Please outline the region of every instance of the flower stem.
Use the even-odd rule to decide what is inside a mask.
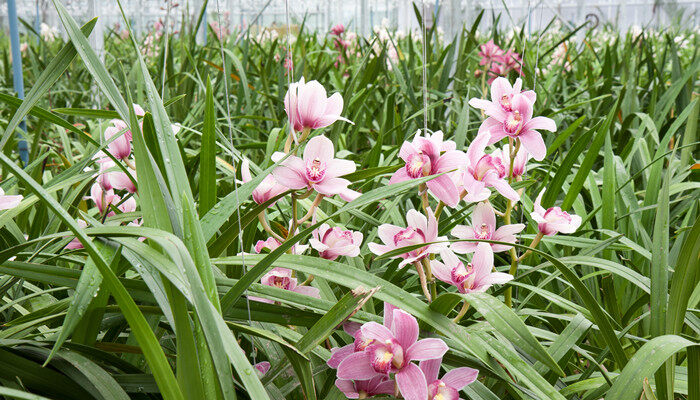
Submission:
[[[462,307],[459,312],[458,314],[453,320],[454,323],[458,323],[464,316],[468,310],[470,306],[468,302],[465,300],[463,303]]]
[[[265,213],[264,211],[258,214],[258,218],[260,222],[263,229],[269,234],[276,239],[281,242],[284,241],[284,238],[273,231],[269,225],[265,217]]]
[[[128,158],[123,159],[123,160],[128,167],[134,170],[136,170],[136,167],[133,161]]]
[[[425,272],[420,262],[416,261],[414,264],[418,273],[420,282],[424,295],[429,303],[430,302],[433,301],[432,300],[430,292],[428,289],[427,285]]]
[[[314,275],[309,275],[305,281],[298,286],[307,286],[315,279]]]
[[[524,259],[530,254],[532,253],[532,249],[536,248],[536,247],[539,243],[543,237],[545,235],[541,232],[540,231],[532,241],[530,245],[528,250],[517,259],[518,262],[520,262]]]
[[[314,201],[308,211],[298,222],[299,226],[305,222],[314,215],[315,210],[321,202],[324,196],[323,195],[319,193],[314,200]]]
[[[425,270],[426,274],[426,279],[430,287],[431,298],[437,298],[437,285],[431,269],[430,258],[423,258],[421,261]]]
[[[420,184],[419,187],[419,193],[421,197],[422,204],[422,208],[427,216],[427,210],[429,206],[429,201],[427,193],[427,185],[425,184]]]
[[[437,207],[436,206],[435,215],[434,213],[436,220],[438,220],[444,208],[445,204],[444,202],[440,201]]]

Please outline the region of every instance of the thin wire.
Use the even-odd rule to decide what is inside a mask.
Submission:
[[[228,128],[229,140],[232,150],[236,149],[233,142],[233,132],[230,109],[230,105],[228,83],[228,74],[226,69],[226,65],[223,38],[219,40],[222,62],[223,76],[226,104],[226,112]],[[240,202],[238,192],[238,183],[234,175],[234,189],[237,205],[237,213],[239,234],[238,239],[244,274],[248,272],[245,260],[245,254],[243,246],[242,229],[240,206]],[[246,302],[249,325],[252,325],[252,317],[250,305],[250,299],[248,295],[248,287],[245,291],[246,297]],[[222,26],[219,0],[216,0],[217,18],[220,30]],[[254,345],[252,355],[254,365],[256,362],[256,353]],[[235,165],[235,152],[232,151],[231,155],[232,159],[232,165]]]
[[[426,19],[427,15],[426,8],[426,0],[421,0],[422,6],[422,43],[422,55],[423,59],[422,66],[422,77],[423,111],[423,126],[424,136],[428,136],[428,128],[427,124],[428,116],[428,109],[427,74],[427,67],[426,63],[427,51],[427,42],[426,35],[427,37]]]
[[[168,45],[169,40],[168,39],[169,31],[168,33],[169,20],[171,8],[171,4],[170,0],[166,0],[166,15],[164,27],[165,35],[164,46],[163,69],[161,79],[162,80],[161,95],[162,99],[164,96],[165,85],[166,67],[167,67]]]
[[[531,2],[532,1],[528,0],[528,17],[527,21],[528,29],[528,36],[526,40],[524,41],[523,46],[522,56],[521,59],[523,64],[526,58],[526,53],[528,40],[531,36]],[[520,68],[519,73],[519,77],[522,78],[523,74],[523,66],[525,65],[521,65]]]
[[[539,9],[538,32],[537,48],[536,53],[536,57],[534,73],[533,90],[536,90],[537,79],[538,77],[537,68],[538,70],[539,54],[540,46],[542,34],[541,30],[542,14],[542,10],[541,3],[542,5],[541,1],[538,5]]]
[[[291,29],[289,0],[285,0],[286,35],[287,45],[287,54],[283,66],[285,68],[289,67],[287,74],[288,92],[291,88],[294,73],[293,50],[291,40]],[[291,122],[291,117],[288,119],[289,123],[289,131],[293,138],[295,143],[297,143],[296,133]],[[292,100],[297,101],[298,96],[291,96],[290,92],[289,101],[291,102]],[[296,104],[290,104],[290,110],[296,109]]]

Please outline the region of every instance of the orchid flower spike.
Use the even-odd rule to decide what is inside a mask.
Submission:
[[[412,142],[404,142],[400,150],[399,156],[405,162],[405,166],[394,173],[390,180],[391,184],[445,172],[451,172],[456,170],[465,163],[466,157],[463,152],[456,150],[455,141],[443,141],[443,134],[440,130],[431,135],[421,136],[420,130]],[[440,200],[451,207],[455,207],[459,201],[459,191],[448,174],[444,174],[431,179],[426,183],[428,190]]]
[[[338,194],[347,195],[349,190],[347,187],[351,181],[339,177],[355,171],[356,167],[353,161],[334,158],[334,147],[332,142],[324,136],[317,136],[309,140],[304,150],[303,158],[291,155],[283,161],[278,167],[273,170],[273,174],[278,183],[290,189],[297,190],[304,189],[315,190],[319,193],[328,196],[332,196]],[[273,154],[273,159],[276,163],[285,156],[282,152]]]
[[[450,233],[457,238],[464,240],[479,239],[513,243],[517,242],[515,235],[523,230],[526,226],[523,224],[512,224],[502,226],[496,230],[496,217],[495,212],[491,204],[487,202],[477,204],[472,214],[472,226],[460,225],[455,226]],[[486,244],[492,252],[500,252],[509,250],[511,246],[499,244],[470,241],[452,243],[450,247],[454,252],[462,254],[475,252],[479,244]]]
[[[424,258],[430,254],[434,254],[447,246],[442,243],[435,243],[427,245],[427,243],[447,241],[446,237],[442,236],[438,236],[438,223],[431,209],[429,207],[427,211],[428,217],[415,210],[409,210],[406,217],[408,226],[405,228],[389,224],[382,224],[378,229],[378,236],[385,244],[371,243],[367,244],[371,252],[377,255],[381,255],[403,247],[425,244],[424,246],[393,257],[391,258],[402,258],[399,268]]]
[[[456,287],[460,293],[483,292],[494,284],[503,284],[513,279],[513,276],[507,273],[496,272],[492,272],[494,264],[494,258],[493,254],[486,243],[479,243],[473,257],[471,262],[465,265],[451,250],[444,250],[440,253],[443,262],[436,260],[431,260],[431,268],[434,275],[440,280]]]
[[[276,267],[267,273],[262,277],[261,282],[263,285],[275,287],[282,289],[291,291],[320,299],[320,290],[311,286],[299,286],[296,278],[292,276],[292,270],[284,268]],[[254,297],[251,297],[252,300],[268,303],[273,303],[272,300]]]
[[[343,99],[340,93],[335,93],[331,96],[327,97],[325,88],[318,82],[314,80],[306,83],[302,77],[300,81],[291,84],[287,92],[284,100],[285,110],[288,116],[290,124],[296,132],[300,132],[306,129],[316,129],[325,127],[330,125],[337,120],[353,123],[347,119],[340,116],[343,108]]]
[[[500,112],[509,112],[513,111],[513,98],[517,95],[523,95],[530,103],[534,104],[536,100],[536,94],[533,90],[522,91],[522,80],[518,77],[512,87],[507,78],[499,77],[494,79],[491,85],[491,101],[477,98],[473,98],[469,100],[469,105],[475,108],[483,110],[487,116],[500,115]]]
[[[459,400],[459,393],[462,389],[476,380],[479,371],[473,368],[463,367],[453,369],[448,372],[439,380],[438,377],[442,359],[437,359],[421,361],[418,365],[425,375],[428,386],[428,400]]]
[[[462,185],[466,193],[465,200],[469,202],[476,202],[485,200],[489,198],[491,191],[487,188],[492,187],[502,195],[513,202],[519,201],[520,197],[518,193],[509,185],[506,179],[509,172],[500,157],[490,154],[485,154],[485,149],[490,139],[490,133],[484,133],[477,136],[470,145],[467,151],[467,157],[468,163],[462,176],[463,180]]]
[[[530,214],[534,221],[538,223],[538,229],[542,234],[550,236],[560,233],[570,234],[575,232],[580,226],[582,222],[582,218],[577,215],[567,213],[557,206],[551,207],[546,210],[541,206],[541,200],[545,190],[543,189],[538,195],[534,204],[534,211]]]

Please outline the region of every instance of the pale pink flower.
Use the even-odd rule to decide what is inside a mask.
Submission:
[[[114,202],[118,204],[117,209],[124,213],[136,212],[136,206],[137,208],[136,200],[133,196],[129,197],[125,200],[122,202],[120,198],[117,197],[119,196],[114,196],[118,198],[119,199]]]
[[[437,221],[433,214],[432,210],[428,208],[428,217],[413,209],[408,211],[406,219],[408,226],[405,228],[389,224],[382,224],[378,229],[378,236],[385,244],[371,243],[368,244],[369,249],[376,255],[380,255],[404,247],[422,244],[426,245],[417,249],[410,250],[409,252],[392,257],[393,258],[403,258],[398,267],[421,260],[430,254],[434,254],[445,248],[445,244],[441,243],[426,244],[427,243],[447,241],[446,237],[442,236],[438,236],[438,226]]]
[[[468,101],[470,106],[483,110],[488,116],[496,115],[500,115],[500,112],[509,112],[513,111],[513,106],[512,101],[514,96],[520,94],[524,96],[533,104],[536,100],[536,94],[533,90],[522,91],[522,80],[518,77],[512,86],[506,78],[498,77],[491,83],[491,100],[473,98]]]
[[[11,209],[17,207],[21,202],[24,196],[20,195],[5,195],[4,189],[0,188],[0,210],[4,210]]]
[[[465,387],[475,381],[478,375],[478,370],[472,368],[464,367],[456,368],[447,372],[440,380],[438,377],[442,359],[420,361],[419,366],[425,375],[428,386],[428,400],[460,400],[459,392]]]
[[[318,251],[321,258],[330,260],[334,260],[343,255],[350,257],[357,257],[360,253],[360,248],[363,238],[363,233],[349,230],[344,230],[338,227],[331,228],[329,225],[324,223],[317,229],[312,232],[312,237],[309,241],[310,246]]]
[[[519,149],[513,161],[513,169],[512,173],[513,177],[519,177],[523,176],[526,172],[527,163],[532,156],[526,151]],[[510,156],[510,148],[509,144],[505,144],[502,149],[498,152],[494,152],[494,155],[499,155],[506,169],[509,169],[511,161]]]
[[[268,272],[262,277],[261,282],[263,285],[275,287],[282,289],[291,291],[320,299],[320,293],[319,289],[309,286],[298,286],[298,280],[292,276],[292,270],[284,268],[277,267]],[[258,301],[268,303],[273,303],[273,301],[271,300],[259,298],[250,298]]]
[[[277,183],[277,182],[272,174],[268,174],[253,191],[252,194],[253,199],[257,204],[261,204],[287,191],[287,188]],[[252,180],[252,177],[249,166],[249,160],[244,159],[241,166],[241,177],[243,182],[246,183]],[[271,203],[270,207],[274,205],[276,203]]]
[[[356,167],[353,161],[334,158],[334,147],[332,142],[324,136],[316,136],[309,141],[304,150],[303,158],[291,155],[273,170],[273,174],[278,183],[290,189],[296,190],[303,189],[312,189],[323,195],[330,196],[346,192],[350,181],[339,177],[355,171]],[[272,157],[274,161],[280,160],[285,154],[277,153]]]
[[[524,149],[532,155],[535,160],[541,161],[546,155],[546,146],[538,129],[544,129],[550,131],[556,131],[556,124],[552,119],[540,116],[533,118],[533,106],[526,96],[521,94],[517,94],[512,97],[511,104],[512,111],[505,111],[501,108],[493,107],[489,108],[490,114],[488,118],[483,122],[479,129],[479,135],[490,133],[489,145],[497,142],[506,137],[520,140]]]
[[[513,276],[507,273],[492,272],[494,264],[494,256],[487,243],[479,243],[470,263],[465,266],[463,262],[450,250],[445,250],[440,253],[443,262],[436,260],[431,260],[431,269],[433,274],[440,280],[456,287],[460,293],[483,292],[487,290],[492,284],[503,284],[513,279]]]
[[[456,170],[465,163],[466,157],[464,153],[455,149],[455,143],[449,140],[443,142],[443,134],[440,130],[431,135],[421,136],[420,131],[415,137],[413,142],[404,142],[400,150],[399,155],[406,165],[394,173],[390,180],[391,184]],[[426,183],[428,190],[444,203],[451,207],[455,207],[459,201],[459,191],[448,174],[443,174],[430,180]]]
[[[332,27],[330,31],[332,35],[338,36],[342,35],[345,31],[345,28],[343,24],[336,24],[336,25]]]
[[[92,185],[89,198],[94,202],[98,209],[100,214],[104,213],[105,210],[109,209],[110,204],[116,204],[116,201],[118,201],[118,196],[115,195],[112,189],[104,190],[101,185],[97,181]]]
[[[259,254],[261,253],[263,249],[267,249],[268,251],[272,251],[279,247],[281,244],[275,237],[269,237],[265,240],[259,240],[256,244],[254,248],[255,252]],[[291,252],[298,255],[302,254],[308,249],[309,245],[303,245],[296,243],[298,244],[293,245]]]
[[[516,224],[504,225],[496,230],[496,218],[494,210],[490,203],[486,202],[478,203],[472,214],[472,226],[460,225],[455,226],[451,232],[452,235],[463,240],[476,239],[489,240],[513,243],[517,242],[515,234],[521,232],[526,226],[523,224]],[[450,247],[454,251],[462,254],[474,252],[481,242],[465,241],[465,242],[453,242]],[[512,246],[492,243],[484,243],[494,252],[500,252],[509,250]]]
[[[266,361],[261,362],[257,363],[253,366],[256,370],[259,378],[263,376],[268,372],[271,367],[270,363]]]
[[[325,127],[330,125],[337,120],[342,120],[351,123],[348,119],[340,116],[343,108],[343,99],[340,93],[335,93],[328,98],[325,88],[316,80],[305,83],[303,76],[300,81],[291,84],[284,99],[285,109],[289,119],[290,124],[296,132],[300,132],[305,129],[316,129]]]
[[[442,339],[432,338],[418,340],[419,330],[417,320],[411,315],[400,309],[395,309],[392,314],[393,320],[390,328],[375,322],[369,322],[361,326],[362,335],[373,342],[362,351],[354,353],[345,358],[338,367],[337,378],[343,380],[367,380],[380,376],[388,377],[389,373],[395,373],[394,377],[402,397],[407,400],[427,400],[428,391],[426,378],[422,370],[410,361],[419,361],[440,358],[447,352],[448,348]]]
[[[580,226],[582,222],[582,218],[577,215],[567,213],[557,206],[551,207],[546,210],[541,206],[541,199],[545,191],[544,188],[538,195],[534,204],[534,211],[530,214],[534,221],[538,223],[538,228],[541,233],[550,236],[560,233],[570,234],[575,232]]]
[[[503,54],[503,50],[490,39],[488,42],[479,46],[480,50],[478,54],[481,58],[479,65],[483,66],[491,63],[494,61],[500,61],[500,58]]]
[[[502,55],[500,61],[504,68],[504,72],[507,73],[513,70],[519,74],[521,73],[522,59],[521,55],[513,50],[511,49]]]
[[[393,395],[395,390],[395,381],[384,376],[377,376],[368,380],[347,380],[337,379],[335,382],[336,387],[349,399],[364,399],[383,394]]]
[[[506,179],[508,172],[507,168],[503,163],[500,157],[489,154],[485,154],[485,148],[490,139],[490,134],[486,132],[478,135],[470,145],[467,151],[467,159],[468,163],[462,175],[463,181],[462,180],[463,187],[467,194],[464,199],[469,202],[476,202],[488,199],[491,193],[488,188],[492,187],[502,195],[510,200],[517,202],[520,197],[516,191],[509,185]]]
[[[64,247],[69,250],[83,249],[84,247],[82,243],[75,237]],[[87,228],[88,224],[84,220],[80,219],[79,218],[76,222],[81,229],[83,229]]]
[[[115,126],[110,126],[105,129],[104,136],[105,140],[109,142],[107,145],[107,150],[117,159],[127,159],[131,154],[131,138],[121,129]],[[114,140],[110,140],[116,135],[117,136]]]

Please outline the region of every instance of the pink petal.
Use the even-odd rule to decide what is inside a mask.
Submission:
[[[405,168],[406,167],[402,167],[395,172],[394,173],[390,179],[389,184],[393,184],[413,179],[408,174]]]
[[[351,380],[337,379],[335,382],[336,387],[349,399],[359,399],[359,394],[355,387],[355,383]]]
[[[326,106],[324,113],[327,115],[338,116],[342,113],[344,103],[342,95],[339,93],[335,93],[327,99]]]
[[[436,260],[431,260],[431,269],[434,276],[440,280],[449,284],[453,284],[451,274],[451,269],[441,262]]]
[[[455,150],[453,151],[449,151],[443,154],[439,159],[434,169],[436,173],[453,171],[458,169],[464,165],[467,161],[466,154],[460,151]]]
[[[322,194],[330,196],[344,192],[347,188],[350,183],[347,179],[341,178],[328,178],[330,179],[325,179],[321,182],[314,184],[313,186],[316,191]]]
[[[363,194],[359,192],[348,188],[346,188],[338,194],[341,198],[343,200],[347,202],[349,202],[353,201],[359,197]]]
[[[324,136],[320,135],[310,139],[304,150],[303,158],[304,162],[310,162],[316,159],[326,163],[334,157],[334,147],[332,142]]]
[[[503,179],[499,179],[495,174],[489,174],[483,179],[486,184],[491,186],[495,189],[502,195],[508,199],[514,202],[519,201],[520,197],[518,193],[509,185],[507,181]]]
[[[294,292],[316,298],[320,298],[320,290],[317,288],[309,286],[298,286],[293,289]]]
[[[299,171],[283,165],[281,165],[276,168],[272,172],[274,177],[278,183],[290,189],[298,190],[307,187],[307,182],[304,176]]]
[[[513,276],[507,273],[496,272],[492,272],[486,276],[478,282],[483,285],[504,284],[514,279]]]
[[[473,98],[469,100],[468,104],[473,107],[479,109],[484,110],[488,107],[493,104],[491,101],[477,98]]]
[[[398,308],[397,307],[387,302],[384,302],[383,319],[383,325],[389,329],[391,329],[393,321],[393,311]]]
[[[479,371],[475,369],[466,367],[460,367],[452,370],[446,373],[441,379],[446,385],[455,389],[458,391],[462,390],[463,388],[476,380],[478,375]]]
[[[418,360],[416,361],[427,360],[436,358],[440,358],[445,354],[449,348],[442,339],[432,338],[428,338],[415,342],[407,351],[407,358],[411,360]]]
[[[326,176],[328,178],[332,178],[341,176],[349,174],[355,172],[356,166],[354,162],[349,160],[333,159],[327,163]]]
[[[369,356],[364,352],[356,352],[346,357],[339,365],[337,371],[337,376],[339,379],[362,380],[367,380],[379,375],[371,366]]]
[[[427,182],[428,189],[440,200],[451,207],[455,207],[459,201],[459,192],[451,178],[447,175],[441,175]]]
[[[498,77],[492,82],[491,87],[491,98],[493,103],[498,103],[501,99],[503,95],[507,95],[513,93],[513,88],[507,79],[502,77]]]
[[[345,358],[354,353],[354,343],[338,348],[333,348],[331,351],[331,356],[327,362],[327,364],[330,368],[337,369],[340,364]]]
[[[426,400],[428,396],[428,390],[425,376],[419,367],[412,363],[409,363],[395,375],[395,379],[402,397],[406,400]]]
[[[401,346],[406,349],[413,345],[417,340],[419,333],[419,329],[417,321],[413,316],[404,311],[396,308],[393,312],[393,322],[391,330]]]
[[[387,340],[393,339],[394,335],[391,330],[384,326],[375,322],[369,322],[364,324],[361,328],[361,332],[363,336],[368,339],[376,339],[377,341],[384,342]],[[394,319],[394,323],[396,322]]]
[[[488,227],[491,232],[495,230],[496,224],[496,217],[493,208],[489,203],[483,202],[478,204],[477,205],[472,216],[472,225],[476,231],[476,229],[481,229],[482,224],[484,224]]]
[[[487,131],[483,133],[479,133],[469,146],[467,152],[467,157],[470,162],[472,166],[476,165],[480,158],[484,155],[484,151],[489,141],[491,136]],[[493,123],[494,120],[490,118],[487,118],[482,125],[487,123],[490,119]]]
[[[426,217],[421,213],[414,209],[408,211],[406,218],[408,226],[416,228],[421,230],[424,232],[428,232],[428,221]]]
[[[378,236],[384,243],[392,245],[394,244],[394,239],[395,235],[402,231],[404,228],[389,224],[381,224],[378,229]]]
[[[530,153],[535,160],[540,161],[544,159],[547,151],[546,146],[542,137],[540,133],[532,130],[523,130],[518,136],[520,139],[523,146],[528,153]]]
[[[395,392],[395,381],[393,380],[387,380],[377,385],[373,392],[376,394],[384,394],[393,395]]]
[[[5,210],[17,207],[21,202],[24,196],[18,195],[0,195],[0,210]]]
[[[523,130],[529,129],[530,130],[534,130],[543,129],[552,132],[556,131],[556,125],[555,121],[551,119],[546,117],[539,116],[530,120],[523,126]]]
[[[405,141],[402,145],[399,152],[399,157],[405,161],[407,161],[410,155],[415,154],[419,152],[414,146],[411,142]]]
[[[427,382],[433,382],[438,379],[438,377],[442,361],[441,357],[436,359],[420,361],[419,366],[423,372],[425,376]]]
[[[368,243],[368,247],[371,252],[376,255],[381,255],[391,251],[395,249],[395,247],[392,247],[375,243]]]

